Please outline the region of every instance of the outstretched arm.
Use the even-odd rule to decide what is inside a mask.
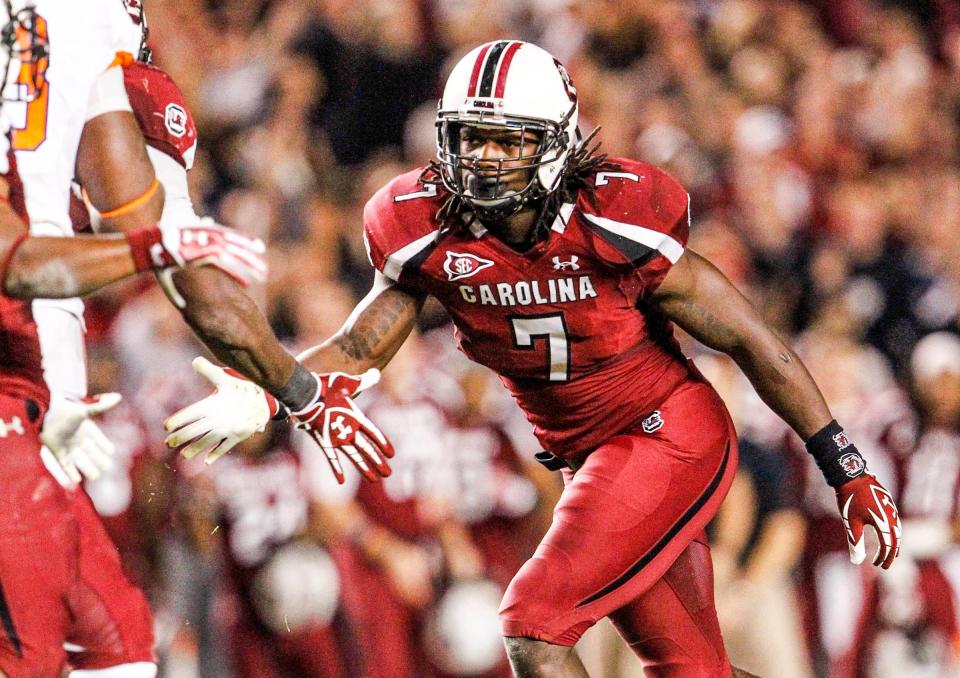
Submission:
[[[805,440],[827,425],[833,417],[818,387],[797,355],[771,329],[752,305],[721,272],[708,261],[689,248],[671,269],[660,286],[652,295],[652,301],[664,314],[706,346],[730,355],[743,371],[764,401]]]
[[[393,456],[393,449],[384,435],[352,402],[352,397],[375,383],[379,377],[377,369],[384,366],[396,352],[411,331],[422,302],[421,297],[397,287],[378,274],[374,287],[335,336],[300,355],[299,360],[315,372],[305,372],[318,391],[315,404],[288,414],[297,426],[308,431],[324,451],[338,482],[344,482],[344,474],[336,452],[341,449],[369,481],[388,476],[391,471],[385,460]],[[256,386],[198,358],[194,367],[217,387],[210,396],[172,415],[164,424],[170,433],[165,442],[172,447],[185,446],[182,453],[188,457],[203,453],[209,463],[264,426],[269,418],[277,416],[280,408]]]
[[[218,269],[206,267],[179,271],[173,275],[177,289],[186,302],[182,312],[184,319],[218,359],[278,396],[295,407],[314,393],[287,395],[284,390],[294,373],[296,362],[277,341],[267,321],[254,303],[234,280]],[[96,117],[87,122],[81,137],[77,160],[77,175],[90,201],[102,214],[104,228],[122,232],[159,222],[163,207],[163,189],[151,189],[156,179],[141,132],[132,112],[114,111]]]
[[[75,238],[27,237],[21,241],[21,235],[10,239],[3,234],[0,238],[0,249],[7,258],[3,278],[3,293],[8,296],[21,299],[48,298],[67,298],[86,295],[106,285],[131,275],[137,272],[127,240],[122,237]],[[0,222],[6,221],[6,215],[0,212]],[[27,226],[20,224],[25,233]]]
[[[422,295],[395,284],[377,271],[373,287],[352,313],[343,326],[333,337],[301,354],[299,358],[307,367],[318,372],[342,371],[354,374],[360,374],[371,368],[382,369],[397,352],[412,330],[424,302]]]
[[[171,228],[164,232],[154,227],[138,230],[126,235],[81,236],[73,238],[30,236],[26,224],[7,202],[0,199],[0,279],[3,294],[17,299],[54,298],[68,298],[86,295],[106,285],[143,271],[183,265],[200,260],[204,263],[221,256],[229,259],[233,255],[213,244],[201,249],[192,246],[192,239],[201,232],[211,233],[209,228],[176,229]],[[238,234],[233,234],[233,246],[254,245]],[[0,177],[0,198],[6,191],[6,182]]]
[[[891,495],[867,470],[864,459],[831,414],[818,387],[798,357],[768,326],[753,307],[713,264],[688,249],[668,273],[660,287],[652,294],[651,301],[660,311],[707,346],[728,354],[737,362],[764,401],[802,437],[829,484],[836,489],[839,508],[846,532],[852,561],[859,564],[865,557],[864,527],[873,526],[881,543],[873,563],[888,569],[899,552],[901,528],[898,512]]]

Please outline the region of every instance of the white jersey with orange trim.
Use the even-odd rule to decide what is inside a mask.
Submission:
[[[128,13],[123,0],[86,0],[82,2],[65,2],[61,0],[36,0],[37,28],[48,40],[50,58],[40,61],[36,81],[39,85],[28,103],[8,102],[4,107],[13,127],[12,142],[23,187],[31,234],[70,237],[73,233],[69,212],[71,181],[74,175],[77,150],[84,125],[91,117],[116,110],[130,110],[123,84],[121,68],[111,68],[120,53],[134,54],[138,50],[141,32]],[[86,379],[83,340],[83,303],[78,299],[66,300],[36,300],[32,308],[39,332],[45,378],[53,393],[68,397],[86,396]],[[21,73],[12,73],[6,88],[24,88],[28,73],[25,67]]]

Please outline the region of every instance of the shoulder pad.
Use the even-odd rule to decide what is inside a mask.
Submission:
[[[168,74],[158,68],[138,61],[123,65],[124,82],[131,107],[145,138],[146,143],[169,155],[187,170],[192,168],[197,141],[197,131],[195,123],[181,91]]]
[[[592,181],[595,191],[593,200],[580,200],[579,206],[587,226],[620,255],[636,267],[642,266],[660,254],[673,264],[679,259],[688,241],[690,221],[688,193],[672,176],[652,165],[632,160],[617,158],[610,161],[619,167],[615,170],[600,170],[593,176]]]
[[[364,238],[371,263],[388,278],[397,282],[403,271],[419,264],[434,248],[439,230],[436,220],[436,214],[448,196],[442,187],[423,183],[418,180],[423,169],[418,169],[399,176],[378,191],[366,204],[363,212]]]

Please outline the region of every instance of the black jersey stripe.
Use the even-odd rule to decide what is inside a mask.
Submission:
[[[435,250],[438,245],[437,240],[433,240],[422,249],[407,260],[402,267],[402,274],[406,274],[415,273],[419,271],[423,263]]]
[[[493,94],[493,88],[495,83],[499,65],[504,51],[511,41],[499,41],[491,47],[487,54],[486,61],[481,77],[477,96],[482,97],[491,97]]]
[[[660,251],[613,232],[596,224],[589,219],[582,219],[580,223],[583,223],[606,242],[613,247],[635,267],[641,267],[654,258]]]
[[[578,608],[589,604],[615,591],[624,585],[659,555],[668,544],[692,519],[714,495],[722,480],[728,464],[730,455],[730,442],[726,446],[720,466],[708,485],[698,498],[684,513],[681,517],[659,541],[632,566],[615,580],[597,592],[576,604]]]

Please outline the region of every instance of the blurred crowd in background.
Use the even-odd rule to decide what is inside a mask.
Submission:
[[[267,288],[253,291],[290,349],[306,348],[334,333],[373,280],[361,239],[361,207],[379,185],[434,156],[434,109],[449,67],[472,46],[498,37],[536,41],[564,62],[579,90],[583,131],[600,125],[604,151],[656,163],[677,177],[692,193],[692,247],[716,263],[797,347],[841,421],[897,500],[904,518],[904,553],[889,573],[850,565],[832,493],[793,435],[762,405],[733,364],[688,340],[685,348],[725,397],[741,434],[741,471],[712,532],[718,608],[733,663],[766,677],[960,676],[960,507],[960,3],[947,0],[150,0],[147,7],[156,62],[178,81],[198,123],[201,140],[190,182],[198,212],[268,240],[272,271]],[[158,619],[163,676],[507,676],[495,612],[500,593],[547,527],[560,481],[532,460],[537,447],[524,420],[492,376],[456,354],[443,313],[428,305],[418,332],[385,372],[383,385],[361,402],[397,445],[394,475],[381,485],[335,482],[312,444],[280,427],[252,440],[211,467],[185,462],[162,446],[162,418],[208,391],[189,366],[200,347],[153,282],[141,281],[102,294],[88,302],[91,391],[120,390],[127,398],[103,425],[120,450],[117,472],[87,486],[136,580],[147,590]],[[582,641],[582,652],[594,676],[643,675],[602,623]]]

